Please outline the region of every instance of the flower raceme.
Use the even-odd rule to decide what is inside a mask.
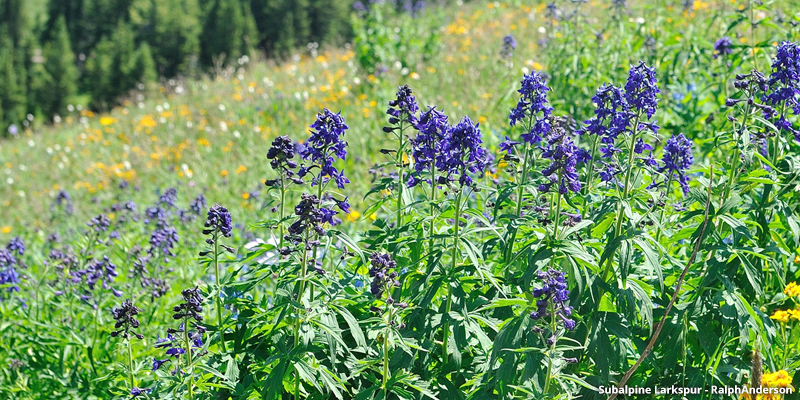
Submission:
[[[414,171],[409,177],[407,184],[408,187],[414,187],[424,180],[435,170],[441,171],[446,169],[445,165],[446,159],[443,153],[443,149],[448,129],[448,116],[433,106],[426,111],[422,112],[416,122],[415,128],[418,130],[417,136],[411,140],[412,150],[411,152],[414,160]],[[436,183],[428,181],[431,185]]]
[[[124,339],[129,339],[131,334],[141,340],[144,336],[134,331],[140,326],[140,322],[135,316],[142,310],[133,305],[132,299],[126,299],[121,306],[112,310],[113,317],[115,321],[115,331],[111,332],[111,337],[116,337],[121,335]]]
[[[767,82],[769,92],[762,97],[762,101],[776,110],[764,110],[765,117],[773,117],[777,110],[781,110],[774,125],[793,134],[796,141],[800,141],[800,131],[794,128],[792,123],[787,118],[787,113],[784,109],[790,109],[796,115],[800,114],[800,72],[800,44],[793,42],[783,42],[779,46],[771,67],[772,71]]]
[[[657,171],[665,175],[664,181],[660,182],[654,182],[647,188],[653,188],[667,182],[671,179],[676,180],[680,185],[684,194],[688,194],[689,190],[689,178],[686,172],[693,162],[692,148],[693,142],[681,134],[670,137],[665,146],[662,158],[663,165],[659,167]]]
[[[579,148],[567,134],[564,130],[557,135],[553,135],[548,141],[548,146],[542,151],[542,157],[551,160],[551,164],[541,172],[548,180],[547,182],[539,185],[539,192],[544,193],[549,192],[552,186],[556,185],[560,194],[564,195],[570,191],[576,193],[581,190],[581,185],[576,168],[578,163],[586,161],[589,156],[587,152]]]
[[[647,119],[652,118],[658,105],[658,94],[660,91],[657,86],[657,80],[655,74],[655,69],[646,65],[642,60],[639,64],[632,66],[629,72],[629,77],[625,87],[625,97],[632,111],[641,115],[646,115]]]
[[[447,176],[448,181],[454,180],[453,175],[458,175],[458,181],[461,187],[472,185],[473,180],[470,174],[478,174],[483,172],[487,164],[487,152],[482,146],[481,132],[478,124],[474,123],[469,117],[465,116],[458,124],[449,128],[443,145],[442,152],[444,156],[442,164],[442,173]]]
[[[417,102],[413,94],[411,88],[407,85],[399,87],[395,99],[389,102],[389,108],[387,109],[387,113],[390,117],[388,122],[392,125],[398,125],[401,123],[405,123],[411,125],[415,124],[416,120],[416,114],[419,110]],[[391,130],[394,128],[384,128],[384,130]]]
[[[714,53],[713,58],[715,59],[719,57],[724,57],[732,53],[732,43],[729,37],[725,36],[717,40],[714,45]]]
[[[319,169],[312,178],[312,186],[325,184],[328,180],[333,179],[339,189],[344,189],[345,185],[350,182],[343,173],[334,167],[333,163],[335,158],[345,160],[347,142],[342,139],[348,127],[340,113],[334,113],[326,108],[317,115],[316,120],[310,127],[312,131],[310,138],[300,152],[301,158],[312,162],[311,166],[304,166],[300,168],[298,174],[301,179],[315,168]]]
[[[514,51],[516,51],[517,43],[513,35],[509,34],[503,38],[503,45],[500,52],[501,58],[506,59],[513,58]]]
[[[537,309],[530,314],[530,318],[534,320],[538,320],[556,315],[566,330],[573,330],[576,325],[575,321],[569,318],[572,314],[573,309],[566,304],[569,299],[569,292],[565,278],[565,273],[549,268],[545,271],[541,271],[537,272],[536,277],[543,285],[539,288],[533,290],[533,295],[537,300]]]
[[[515,108],[511,110],[509,117],[510,125],[514,126],[521,121],[528,124],[527,129],[529,131],[521,135],[521,139],[527,143],[534,144],[541,142],[550,132],[550,124],[549,117],[551,116],[553,109],[549,103],[547,93],[550,89],[546,86],[546,81],[542,73],[535,71],[522,77],[521,87],[518,91],[520,97]]]

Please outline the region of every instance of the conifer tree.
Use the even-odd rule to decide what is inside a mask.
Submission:
[[[57,114],[63,114],[70,99],[76,94],[78,73],[75,63],[75,58],[71,48],[65,18],[60,16],[54,26],[53,39],[44,45],[43,53],[44,61],[44,68],[48,76],[47,84],[37,96],[38,103],[46,118],[50,119]]]

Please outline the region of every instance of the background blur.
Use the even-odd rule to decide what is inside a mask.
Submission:
[[[96,111],[107,110],[118,104],[121,95],[160,78],[190,77],[213,72],[251,57],[264,55],[275,58],[285,57],[299,46],[340,45],[353,36],[349,20],[354,0],[0,0],[0,88],[0,124],[3,136],[15,133],[21,124],[28,124],[32,117],[50,121],[64,115],[71,104],[87,106]],[[425,7],[420,0],[399,1],[396,7],[411,10]]]

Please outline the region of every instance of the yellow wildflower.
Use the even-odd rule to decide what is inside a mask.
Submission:
[[[3,234],[7,234],[11,232],[12,228],[10,226],[6,226],[1,229],[0,230]]]
[[[105,116],[100,118],[100,124],[103,126],[108,126],[113,124],[117,122],[117,119],[107,116]]]
[[[799,285],[795,282],[790,282],[786,287],[784,291],[785,294],[790,297],[795,297],[800,296],[800,285]]]
[[[240,165],[236,170],[236,173],[237,175],[242,173],[246,171],[247,169],[244,165]]]
[[[784,310],[776,310],[770,318],[771,319],[775,320],[782,323],[787,323],[789,320],[790,316],[789,312],[788,312]]]
[[[226,170],[222,170],[220,174],[222,177],[226,177],[228,175],[228,171]]]
[[[345,216],[346,220],[350,222],[355,222],[359,219],[361,215],[358,211],[354,210],[353,210]]]

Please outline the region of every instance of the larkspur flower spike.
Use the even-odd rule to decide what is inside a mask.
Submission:
[[[115,331],[111,332],[111,336],[114,337],[121,336],[126,339],[130,339],[131,335],[141,340],[144,336],[134,331],[140,326],[140,322],[135,316],[142,310],[135,306],[134,306],[131,299],[126,299],[121,306],[112,310],[113,317],[115,321]]]
[[[208,212],[206,221],[203,232],[204,235],[213,235],[216,231],[226,237],[232,237],[232,220],[231,215],[227,208],[224,207],[217,204],[211,207]]]
[[[575,321],[571,319],[573,308],[567,305],[569,298],[569,292],[564,273],[550,268],[545,271],[538,271],[536,277],[542,283],[541,287],[534,290],[533,295],[537,299],[537,309],[530,314],[530,318],[537,320],[551,316],[553,312],[558,317],[564,328],[571,331],[576,327]]]
[[[343,173],[334,167],[333,163],[335,158],[345,160],[347,142],[342,139],[348,127],[340,113],[334,113],[326,108],[318,114],[315,122],[310,127],[312,131],[311,136],[300,152],[301,158],[311,161],[313,165],[306,167],[301,167],[298,173],[300,178],[310,173],[312,169],[317,169],[312,180],[312,186],[323,184],[332,178],[339,189],[344,189],[345,185],[350,182]]]
[[[471,174],[483,173],[487,165],[487,152],[482,146],[481,132],[479,128],[479,124],[475,124],[470,118],[465,116],[458,124],[448,129],[442,151],[444,155],[441,171],[450,180],[454,180],[453,176],[457,174],[460,187],[472,186],[473,180]]]
[[[527,124],[530,121],[529,131],[522,134],[521,139],[530,144],[535,144],[547,137],[551,129],[549,119],[552,113],[553,109],[549,103],[547,93],[550,89],[546,86],[546,81],[542,73],[535,71],[529,74],[524,75],[519,89],[520,97],[515,108],[511,110],[509,117],[510,125],[514,126],[521,121]]]
[[[657,171],[665,175],[664,181],[660,182],[655,182],[648,187],[650,188],[657,187],[671,178],[677,181],[680,185],[684,194],[688,194],[689,190],[689,178],[686,172],[693,162],[692,148],[693,144],[691,140],[687,138],[681,133],[670,138],[665,145],[662,160],[663,164]]]
[[[448,122],[448,117],[442,112],[434,107],[429,107],[427,111],[422,112],[416,122],[415,127],[419,132],[417,136],[411,140],[412,148],[411,152],[414,160],[414,171],[409,177],[407,184],[408,187],[414,187],[423,181],[428,180],[432,171],[437,170],[441,171],[445,169],[445,160],[443,151],[447,132]],[[438,184],[438,182],[428,182],[431,184]]]
[[[628,81],[625,86],[625,97],[633,112],[637,112],[649,119],[653,116],[658,105],[658,94],[660,91],[657,86],[657,80],[655,74],[655,69],[646,65],[642,60],[639,64],[635,65],[630,68]]]

